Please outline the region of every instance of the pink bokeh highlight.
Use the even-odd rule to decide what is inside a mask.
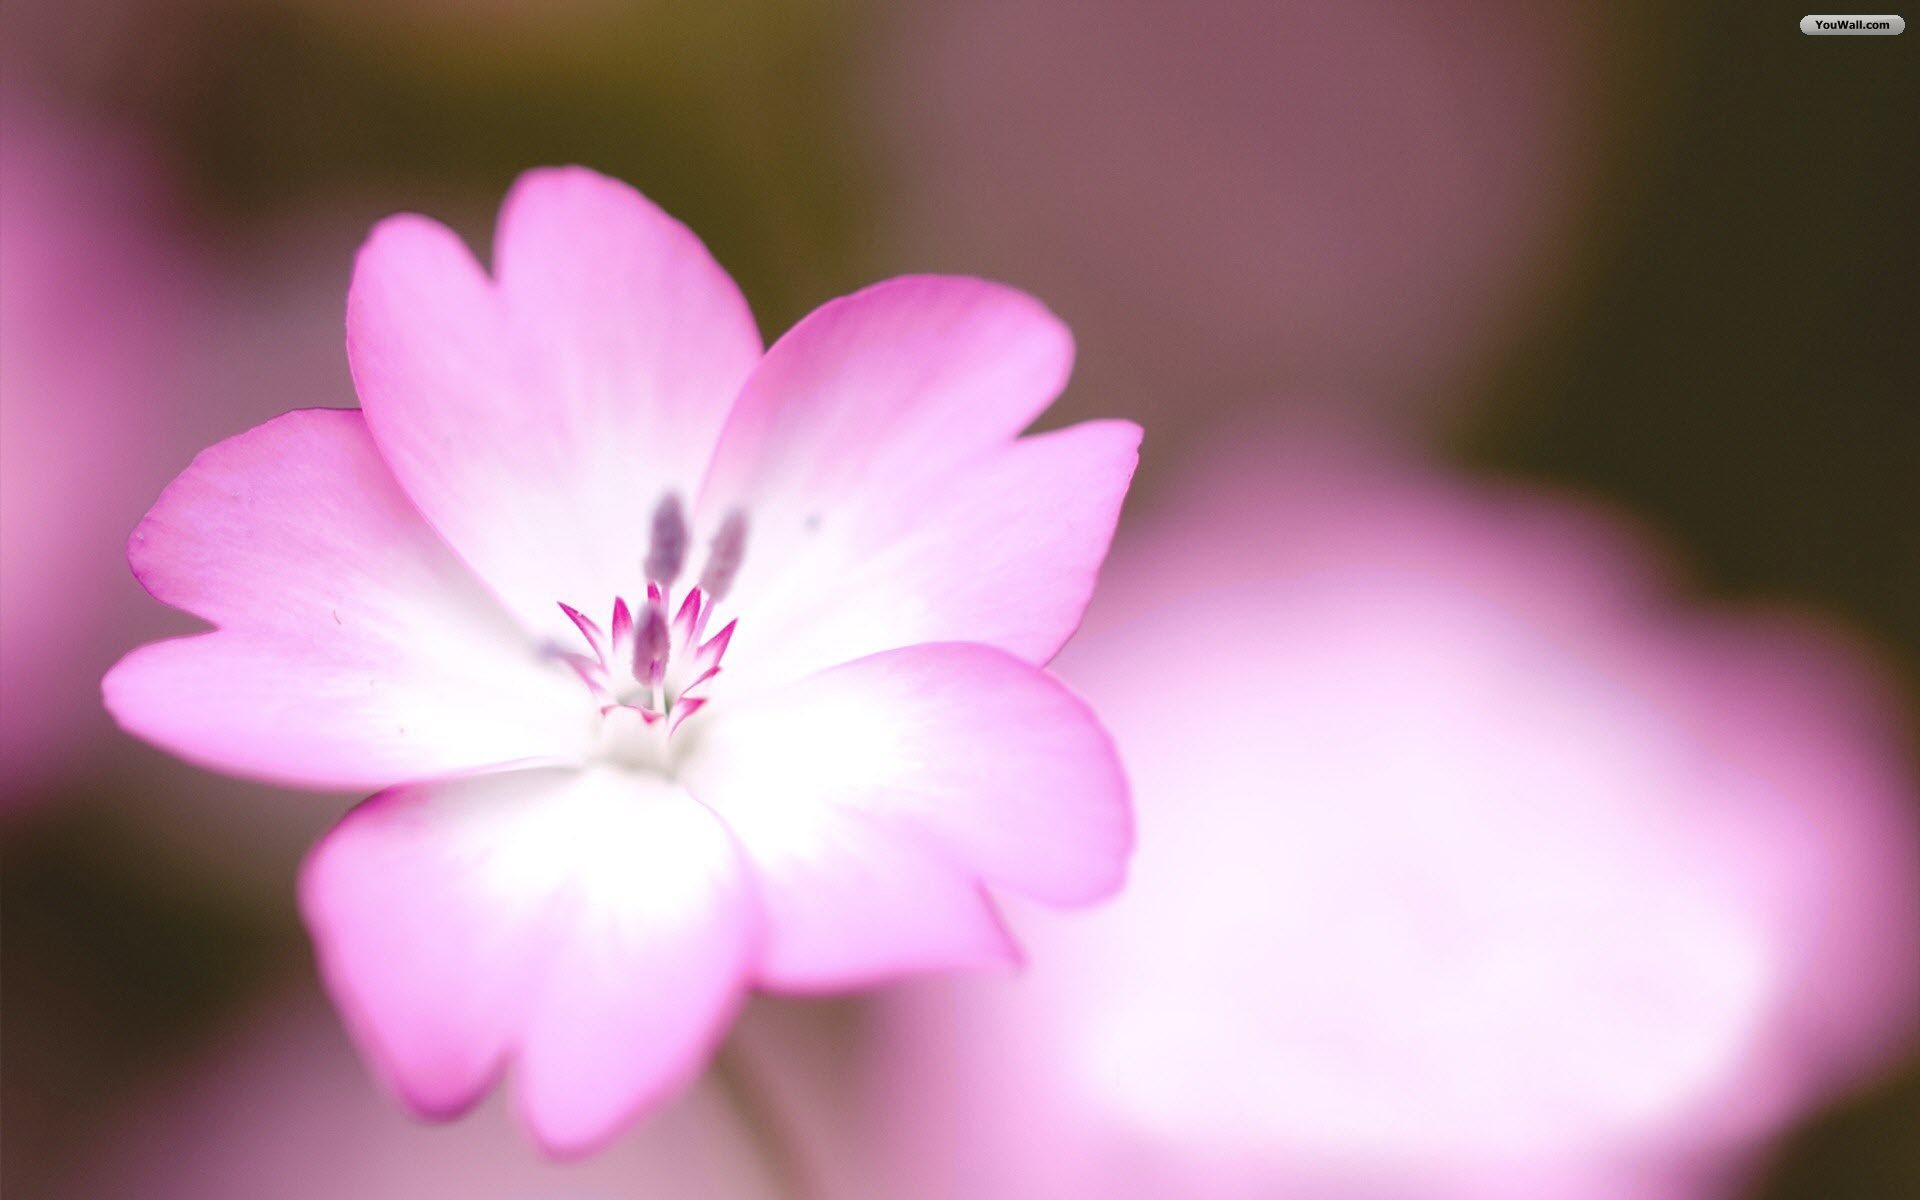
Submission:
[[[742,1107],[739,1094],[718,1078],[706,1080],[634,1133],[589,1161],[556,1165],[526,1145],[502,1096],[456,1126],[426,1126],[398,1111],[358,1066],[332,1015],[312,1000],[279,998],[255,1007],[188,1065],[129,1098],[101,1121],[97,1142],[53,1194],[63,1200],[135,1196],[148,1200],[419,1200],[622,1200],[634,1196],[709,1197],[713,1200],[776,1200],[787,1195],[794,1170],[822,1173],[828,1146],[836,1145],[843,1118],[823,1084],[826,1063],[806,1048],[817,1036],[813,1013],[755,1011],[740,1034],[766,1114]],[[789,1138],[810,1156],[803,1167],[784,1161],[770,1137]],[[755,1122],[776,1117],[791,1126],[769,1131]]]
[[[1557,496],[1460,479],[1343,440],[1244,442],[1121,541],[1085,631],[1056,665],[1110,720],[1136,786],[1141,842],[1128,890],[1107,908],[1067,924],[1030,912],[1014,923],[1033,954],[1026,978],[920,987],[894,1003],[878,1062],[900,1179],[953,1181],[948,1196],[1145,1196],[1692,1197],[1724,1194],[1754,1166],[1767,1139],[1898,1054],[1909,1033],[1916,990],[1914,783],[1896,702],[1867,654],[1811,617],[1706,606],[1685,598],[1640,534],[1604,511]]]
[[[5,766],[0,801],[11,808],[72,766],[109,726],[99,707],[96,679],[116,655],[115,621],[136,605],[141,594],[123,567],[125,532],[150,496],[153,451],[178,400],[181,264],[163,215],[169,208],[159,173],[134,142],[48,112],[27,98],[8,94],[0,105],[0,515],[0,680],[0,762]]]

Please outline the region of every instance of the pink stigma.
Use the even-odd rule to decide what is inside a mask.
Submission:
[[[679,497],[670,493],[662,498],[652,514],[650,548],[644,565],[649,580],[645,603],[632,607],[624,597],[614,597],[609,625],[605,630],[583,612],[563,602],[558,606],[578,629],[590,653],[561,652],[559,656],[580,676],[607,716],[617,709],[633,710],[647,726],[661,725],[669,733],[709,701],[701,689],[721,671],[721,663],[737,624],[730,621],[709,639],[705,633],[714,607],[736,577],[745,553],[746,518],[739,510],[729,514],[713,537],[700,584],[688,590],[674,609],[671,584],[684,568],[690,536]]]
[[[559,606],[579,628],[591,653],[562,653],[560,657],[578,674],[599,703],[603,715],[621,707],[636,711],[649,726],[664,720],[670,732],[708,701],[700,690],[720,672],[722,660],[737,623],[731,622],[706,641],[698,640],[712,609],[698,588],[690,590],[673,620],[667,616],[667,590],[655,586],[635,616],[622,598],[615,599],[612,637],[604,636],[593,621],[566,604]]]

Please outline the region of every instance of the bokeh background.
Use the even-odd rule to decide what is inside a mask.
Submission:
[[[456,1168],[534,1196],[536,1172],[501,1111],[431,1134],[376,1102],[319,999],[290,887],[302,851],[355,798],[302,796],[211,776],[120,736],[98,707],[98,677],[127,648],[188,625],[147,600],[125,571],[122,542],[147,504],[198,448],[293,407],[352,404],[340,323],[353,250],[374,220],[398,209],[432,212],[484,246],[504,188],[527,165],[580,161],[633,183],[695,228],[741,283],[770,338],[819,302],[882,276],[932,269],[989,275],[1031,289],[1067,318],[1081,345],[1076,380],[1048,423],[1119,414],[1149,428],[1128,522],[1148,521],[1221,453],[1333,427],[1463,479],[1523,481],[1604,504],[1680,563],[1694,603],[1783,604],[1824,615],[1883,679],[1909,779],[1920,656],[1920,174],[1915,38],[1805,38],[1785,6],[1711,3],[1323,5],[1042,0],[669,4],[659,0],[8,0],[0,44],[0,260],[4,777],[0,782],[0,1185],[10,1196],[203,1195],[187,1174],[163,1185],[143,1163],[197,1161],[249,1120],[259,1161],[358,1160],[342,1195],[433,1195]],[[1746,1190],[1773,1198],[1920,1195],[1920,1069],[1892,1042],[1867,1080],[1775,1144]],[[870,1002],[760,1005],[743,1031],[820,1154],[858,1164],[871,1155],[844,1084],[872,1029]],[[751,1130],[712,1082],[567,1185],[621,1194],[716,1195],[755,1185]]]

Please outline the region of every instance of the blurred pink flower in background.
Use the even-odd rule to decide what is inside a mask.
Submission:
[[[895,1004],[878,1060],[904,1179],[953,1181],[949,1196],[1700,1196],[1730,1185],[1767,1137],[1900,1049],[1915,999],[1913,782],[1893,703],[1861,656],[1807,620],[1703,609],[1680,601],[1632,532],[1563,499],[1460,481],[1330,440],[1254,442],[1212,460],[1205,484],[1123,535],[1085,632],[1056,664],[1113,727],[1138,793],[1140,849],[1128,889],[1110,906],[1069,926],[1016,920],[1034,955],[1027,977],[918,986]]]
[[[65,1200],[129,1197],[151,1200],[623,1200],[638,1196],[781,1200],[788,1195],[790,1165],[770,1157],[767,1135],[717,1076],[708,1078],[606,1152],[588,1161],[558,1164],[545,1160],[518,1136],[505,1099],[497,1097],[456,1126],[425,1126],[397,1111],[355,1062],[334,1020],[317,1004],[293,1000],[259,1007],[184,1069],[132,1098],[102,1122],[87,1162],[56,1193]],[[834,1142],[837,1110],[806,1051],[806,1015],[755,1010],[744,1019],[739,1034],[763,1064],[753,1084],[788,1125],[780,1134],[812,1155]]]
[[[24,97],[8,95],[0,106],[0,513],[0,709],[0,804],[11,806],[77,763],[108,726],[99,708],[96,680],[118,651],[118,620],[137,606],[141,593],[124,569],[125,533],[149,499],[161,465],[149,461],[179,398],[177,335],[183,284],[161,215],[167,207],[151,163],[117,137],[52,115]]]
[[[308,860],[301,896],[328,983],[380,1074],[421,1114],[449,1118],[474,1105],[512,1062],[522,1117],[549,1151],[583,1153],[696,1075],[749,986],[814,992],[1014,956],[984,885],[1063,906],[1091,902],[1119,886],[1131,837],[1125,790],[1108,738],[1085,706],[1039,669],[1079,623],[1133,469],[1139,427],[1109,421],[1018,439],[1065,383],[1073,348],[1065,328],[1028,296],[974,279],[896,279],[823,306],[764,352],[742,296],[693,235],[622,183],[573,167],[523,175],[503,207],[492,279],[447,228],[412,215],[383,222],[361,253],[348,303],[348,351],[364,410],[296,411],[203,452],[134,531],[129,556],[153,595],[219,628],[135,650],[106,676],[106,703],[127,729],[196,762],[268,780],[320,787],[390,787],[344,820]],[[567,602],[613,613],[606,629]]]
[[[1079,330],[1086,365],[1080,391],[1141,419],[1187,414],[1263,395],[1285,379],[1295,407],[1323,397],[1382,421],[1426,426],[1461,402],[1465,376],[1502,345],[1550,275],[1589,168],[1591,43],[1584,6],[1484,3],[1322,5],[1243,0],[1188,6],[1084,0],[988,0],[965,4],[917,3],[889,11],[886,72],[875,84],[892,146],[898,234],[915,252],[1015,281],[1046,294]]]

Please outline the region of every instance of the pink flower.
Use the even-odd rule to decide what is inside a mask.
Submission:
[[[1855,653],[1805,619],[1707,610],[1678,602],[1632,532],[1562,500],[1471,484],[1330,446],[1268,444],[1208,458],[1209,486],[1122,545],[1085,632],[1059,666],[1110,720],[1136,786],[1143,845],[1124,897],[1069,929],[1021,922],[1035,965],[1014,983],[927,985],[894,1014],[882,1111],[896,1122],[915,1196],[951,1176],[957,1197],[1665,1197],[1722,1194],[1770,1135],[1898,1052],[1913,1024],[1916,845],[1899,707]]]
[[[347,305],[347,349],[363,409],[295,411],[202,453],[132,535],[132,567],[157,598],[215,623],[215,632],[139,648],[106,676],[106,703],[127,729],[199,764],[315,788],[384,787],[315,848],[300,890],[325,979],[367,1056],[414,1110],[443,1118],[468,1109],[511,1063],[522,1119],[551,1153],[585,1152],[696,1074],[749,986],[803,992],[846,988],[910,972],[1007,961],[1016,954],[982,885],[1065,906],[1099,900],[1119,887],[1132,836],[1125,787],[1108,738],[1085,705],[1040,669],[1073,631],[1094,584],[1135,459],[1138,427],[1108,421],[1017,439],[1066,381],[1070,335],[1031,297],[975,279],[899,278],[821,307],[764,353],[742,296],[692,235],[629,188],[578,168],[526,174],[503,206],[491,279],[447,228],[413,215],[382,222],[361,252]]]

